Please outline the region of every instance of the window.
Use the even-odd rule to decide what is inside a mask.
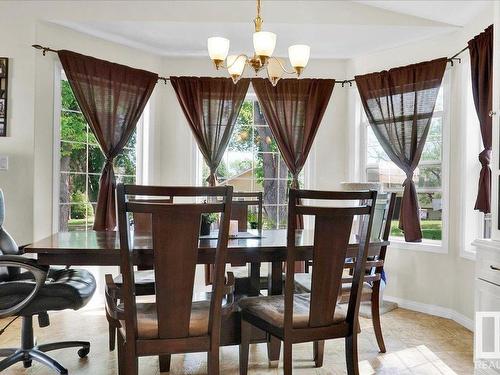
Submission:
[[[291,183],[292,178],[284,161],[280,154],[277,144],[264,118],[257,100],[252,96],[247,96],[240,111],[232,136],[216,173],[219,185],[233,185],[234,191],[263,192],[263,225],[265,229],[271,229],[286,228],[287,220],[288,189]],[[199,152],[198,153],[201,183],[207,185],[206,180],[209,174],[209,170]],[[299,176],[299,183],[303,185],[303,172]]]
[[[414,173],[414,181],[416,186],[420,209],[421,224],[423,240],[434,241],[441,241],[443,236],[443,135],[445,116],[444,83],[438,95],[432,120],[424,149],[421,156],[420,162]],[[365,131],[366,139],[365,174],[366,181],[382,183],[384,191],[402,193],[403,189],[402,184],[406,178],[406,174],[391,161],[379,143],[363,112],[362,117],[362,127]],[[404,237],[402,231],[398,228],[399,218],[400,196],[397,201],[390,235],[399,239]]]
[[[61,89],[60,137],[59,162],[59,179],[58,222],[60,231],[75,231],[80,230],[84,231],[92,228],[97,201],[100,174],[104,165],[105,159],[96,140],[85,119],[78,105],[68,82],[62,72]],[[115,160],[114,167],[117,180],[121,182],[134,183],[136,179],[136,147],[137,135],[135,131],[123,152]]]

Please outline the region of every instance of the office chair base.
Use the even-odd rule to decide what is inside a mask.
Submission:
[[[19,362],[23,362],[24,367],[27,368],[31,366],[33,360],[45,365],[60,374],[67,374],[69,371],[54,359],[47,355],[45,352],[67,348],[80,348],[77,353],[80,358],[85,358],[90,351],[90,343],[83,341],[76,341],[58,342],[38,345],[34,345],[33,335],[32,316],[23,317],[22,326],[21,348],[15,349],[16,348],[0,349],[0,357],[7,357],[0,361],[0,372]]]

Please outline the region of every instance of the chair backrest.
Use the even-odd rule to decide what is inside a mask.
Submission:
[[[15,255],[19,254],[19,248],[14,240],[7,231],[3,228],[3,224],[5,219],[5,210],[4,195],[2,190],[0,188],[0,255]],[[11,279],[20,272],[19,267],[0,267],[0,281],[7,281]]]
[[[118,217],[120,241],[121,264],[122,268],[127,339],[133,340],[137,338],[137,316],[135,298],[135,285],[133,269],[133,244],[131,240],[128,213],[140,213],[152,215],[152,227],[153,262],[155,274],[156,308],[158,320],[158,338],[165,339],[189,338],[189,326],[191,315],[192,299],[198,253],[201,215],[208,213],[221,213],[219,236],[215,259],[215,278],[212,290],[208,327],[209,333],[219,332],[225,268],[232,194],[232,187],[159,187],[118,184],[117,189]],[[174,201],[169,203],[143,202],[138,199],[139,196],[158,197],[173,197]],[[175,199],[188,196],[194,200],[199,197],[208,198],[208,203],[176,203]],[[130,195],[134,196],[134,200],[130,202],[126,198]]]
[[[376,200],[370,241],[373,246],[371,246],[369,256],[365,266],[366,268],[366,275],[363,281],[371,283],[380,281],[383,273],[387,248],[387,243],[390,236],[392,219],[395,209],[396,193],[379,193]],[[343,277],[343,283],[348,283],[352,282],[353,268],[355,264],[355,257],[346,259],[345,268],[349,270],[350,277]],[[338,301],[342,303],[347,303],[349,296],[343,296]],[[382,242],[381,246],[375,246],[377,242]],[[358,237],[361,235],[358,232]]]
[[[151,214],[135,212],[134,214],[133,212],[134,232],[136,234],[150,234],[152,230],[152,218]],[[141,202],[146,203],[144,202],[155,203],[172,203],[173,200],[172,196],[164,199],[153,199],[149,198],[141,198],[137,199],[137,202]],[[128,202],[132,202],[132,199],[129,199]]]
[[[285,320],[284,324],[285,334],[294,330],[292,321],[293,313],[295,261],[302,259],[297,259],[297,248],[295,244],[296,215],[312,216],[314,220],[314,238],[312,248],[312,266],[309,320],[308,328],[325,328],[334,324],[334,315],[341,289],[344,266],[346,258],[354,255],[356,259],[352,281],[350,300],[348,305],[346,321],[349,325],[348,329],[353,330],[356,323],[356,318],[358,314],[362,283],[369,246],[369,241],[375,207],[377,191],[370,191],[348,192],[344,191],[334,192],[316,191],[289,189],[289,223],[287,235],[287,266],[285,286]],[[364,217],[359,242],[356,251],[352,255],[348,251],[354,217]],[[341,205],[335,207],[314,205],[313,200]],[[345,201],[352,201],[363,202],[356,205],[347,206]],[[309,204],[305,205],[303,199],[307,199]]]
[[[253,206],[257,206],[257,228],[261,233],[262,227],[262,222],[263,196],[262,192],[233,192],[233,202],[231,212],[231,220],[238,220],[238,231],[242,232],[247,231],[248,227],[248,223],[249,207]]]

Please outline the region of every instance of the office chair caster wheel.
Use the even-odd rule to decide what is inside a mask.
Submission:
[[[90,350],[90,348],[89,347],[85,347],[80,349],[79,349],[77,353],[80,358],[84,358],[89,354]]]
[[[28,361],[23,361],[23,364],[24,368],[28,368],[32,366],[32,360],[26,360]]]

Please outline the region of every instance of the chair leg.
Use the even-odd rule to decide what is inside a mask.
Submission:
[[[283,367],[284,375],[291,375],[293,370],[292,346],[292,343],[285,340],[283,343]]]
[[[281,340],[269,334],[268,335],[268,340],[267,344],[268,356],[270,367],[278,367],[279,363],[281,347]]]
[[[4,349],[0,349],[0,357],[7,357],[13,355],[19,349],[13,348],[2,348]]]
[[[38,345],[33,349],[35,349],[41,352],[45,352],[62,349],[69,348],[77,347],[81,347],[82,349],[78,351],[79,356],[83,358],[90,352],[90,342],[80,341],[67,341],[65,342],[60,342],[50,343]]]
[[[1,361],[0,362],[0,372],[19,362],[24,361],[25,357],[25,353],[22,351],[18,351],[6,358]]]
[[[378,345],[381,353],[385,353],[386,349],[383,337],[380,318],[380,303],[379,298],[380,300],[379,288],[374,287],[373,289],[371,302],[371,306],[372,320],[375,334]]]
[[[207,359],[208,375],[219,375],[219,347],[217,344],[215,348],[214,346],[211,350],[208,351],[207,355],[208,361]]]
[[[358,359],[357,340],[357,335],[358,334],[354,333],[350,336],[346,337],[345,341],[346,363],[347,371],[348,375],[359,375]]]
[[[32,349],[29,354],[31,358],[36,361],[43,364],[56,371],[60,374],[66,374],[68,373],[67,369],[66,369],[56,361],[44,353],[38,350]]]
[[[169,354],[162,354],[164,355],[159,355],[159,366],[160,372],[168,372],[170,371],[171,359],[171,355]]]
[[[117,338],[117,349],[118,353],[117,357],[118,365],[118,374],[121,375],[125,375],[124,365],[125,357],[125,346],[123,338],[121,334],[122,333],[118,333]]]
[[[319,367],[318,368],[323,366],[324,349],[325,341],[323,340],[319,341],[314,341],[313,344],[314,359],[315,363],[315,367]]]
[[[136,355],[135,351],[131,344],[127,342],[126,341],[124,347],[123,345],[124,353],[123,351],[124,356],[123,367],[124,365],[125,374],[130,375],[138,375],[138,359]]]
[[[248,370],[249,350],[251,331],[252,327],[251,324],[242,319],[241,322],[241,336],[239,350],[239,361],[240,375],[247,375]]]
[[[109,324],[108,328],[109,336],[109,349],[110,351],[114,351],[115,350],[116,336],[116,327],[115,327],[110,324]]]

